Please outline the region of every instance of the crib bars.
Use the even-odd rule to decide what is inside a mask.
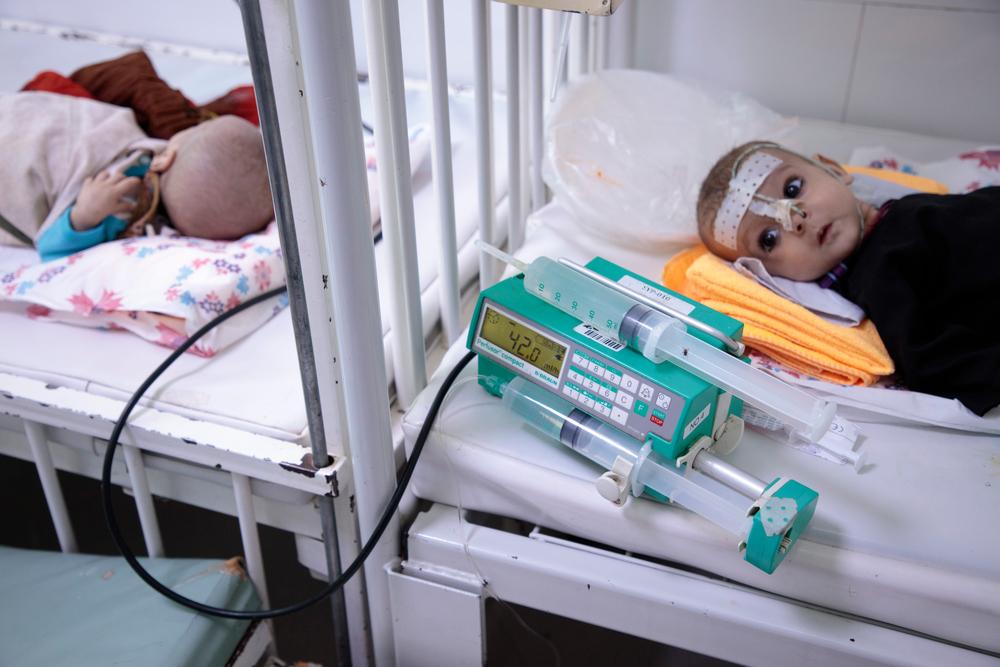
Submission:
[[[134,495],[148,555],[164,555],[152,494],[171,495],[162,473],[187,475],[232,487],[231,510],[238,519],[249,574],[267,605],[264,567],[256,523],[280,523],[271,503],[288,501],[274,487],[288,488],[301,507],[303,498],[315,498],[320,524],[303,530],[313,513],[302,509],[291,522],[302,533],[324,538],[327,574],[335,577],[343,559],[354,559],[361,540],[371,532],[395,483],[393,444],[364,164],[360,114],[349,2],[240,1],[287,272],[290,304],[309,421],[312,459],[308,466],[296,460],[295,445],[253,435],[247,444],[237,430],[218,427],[211,451],[205,451],[167,414],[148,408],[127,431],[122,443],[127,483]],[[479,237],[497,243],[507,239],[512,252],[523,243],[527,214],[546,203],[541,174],[546,52],[545,19],[556,22],[553,12],[502,5],[505,33],[508,228],[498,230],[495,192],[490,0],[472,0],[474,52]],[[382,227],[392,269],[390,302],[391,358],[398,408],[405,409],[426,384],[426,354],[417,268],[398,4],[393,0],[363,0],[363,8],[379,164],[393,167],[380,169]],[[57,478],[52,449],[59,428],[105,438],[120,401],[96,397],[83,416],[76,398],[53,399],[53,387],[5,377],[4,411],[20,416],[62,549],[72,553],[77,547]],[[456,238],[443,0],[425,0],[427,67],[433,107],[432,167],[441,231],[439,278],[442,343],[446,346],[462,334]],[[385,566],[399,554],[399,521],[392,524],[364,567],[364,584],[357,576],[333,602],[338,651],[343,663],[394,665],[393,627]],[[571,79],[607,65],[607,21],[573,14],[574,40],[568,68]],[[487,257],[480,262],[480,288],[499,280],[503,268]],[[335,496],[356,497],[356,511],[348,502],[335,502]],[[53,419],[52,407],[64,410]]]

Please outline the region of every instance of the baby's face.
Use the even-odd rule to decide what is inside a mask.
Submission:
[[[849,187],[850,177],[838,178],[821,168],[799,157],[782,152],[765,151],[784,161],[760,185],[758,193],[779,199],[797,199],[805,217],[793,213],[791,217],[795,230],[786,230],[774,219],[747,211],[737,231],[737,248],[739,256],[758,257],[772,275],[803,281],[816,280],[850,255],[857,246],[861,236],[861,213],[856,199]]]

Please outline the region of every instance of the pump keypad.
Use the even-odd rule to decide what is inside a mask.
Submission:
[[[661,387],[655,387],[610,364],[606,360],[590,356],[585,350],[575,349],[570,356],[570,362],[561,392],[564,396],[593,414],[602,415],[621,428],[643,434],[651,431],[669,440],[676,425],[677,417],[669,418],[674,395]],[[651,404],[656,407],[651,411]]]

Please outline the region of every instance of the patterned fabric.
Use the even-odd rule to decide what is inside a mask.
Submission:
[[[284,284],[285,276],[276,224],[272,223],[265,231],[229,243],[170,235],[132,238],[102,244],[54,261],[23,266],[0,276],[0,299],[29,302],[28,316],[99,328],[128,330],[165,347],[176,348],[209,320],[261,293]],[[190,351],[201,356],[211,356],[261,326],[288,302],[282,296],[234,316],[202,338]]]
[[[848,270],[848,266],[844,261],[835,266],[817,281],[820,286],[828,289],[834,286],[840,278],[844,276]]]
[[[1000,146],[981,146],[975,150],[962,153],[956,156],[934,162],[918,163],[884,147],[857,148],[853,151],[850,162],[856,165],[866,165],[873,168],[915,175],[934,180],[945,185],[948,192],[957,194],[968,193],[989,186],[1000,185]]]

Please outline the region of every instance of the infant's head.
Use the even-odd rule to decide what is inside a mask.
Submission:
[[[849,187],[853,179],[837,163],[821,156],[809,159],[770,142],[752,142],[733,149],[715,164],[702,184],[697,207],[699,233],[706,246],[715,254],[731,261],[739,257],[758,257],[772,275],[803,281],[818,279],[850,255],[860,242],[868,207],[859,202]]]
[[[161,198],[171,223],[183,235],[223,240],[235,239],[260,230],[274,217],[261,135],[254,125],[236,116],[220,116],[173,135],[166,150],[155,157],[150,170],[160,173]]]

